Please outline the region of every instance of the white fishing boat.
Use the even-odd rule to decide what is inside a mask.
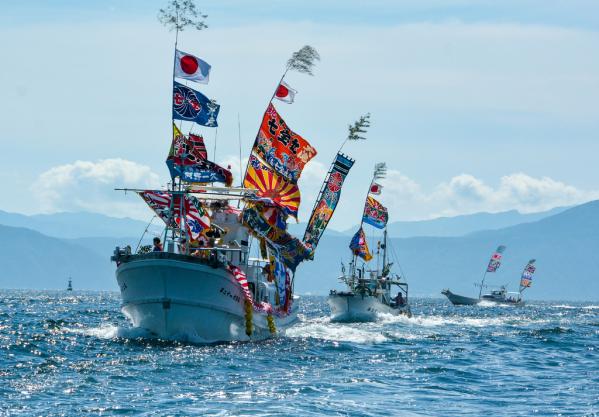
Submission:
[[[388,216],[386,208],[371,196],[380,194],[381,186],[375,182],[383,178],[386,172],[386,165],[382,163],[376,165],[373,179],[370,186],[360,227],[350,243],[353,258],[349,265],[348,273],[342,264],[342,274],[339,279],[347,288],[343,291],[331,290],[327,301],[331,309],[331,320],[341,322],[364,322],[375,321],[383,314],[412,316],[408,298],[408,283],[399,275],[391,272],[393,263],[389,261],[388,253],[389,245],[386,227]],[[365,262],[359,268],[357,264],[359,257],[366,262],[372,261],[373,257],[370,253],[363,227],[364,222],[380,229],[384,228],[383,237],[383,242],[378,241],[376,254],[377,260],[376,269],[368,269]],[[379,262],[382,253],[382,268],[379,270]]]
[[[171,181],[166,189],[133,189],[165,224],[164,233],[154,237],[154,245],[116,248],[111,259],[117,264],[116,276],[122,299],[122,310],[135,327],[143,328],[161,338],[191,340],[204,343],[259,340],[273,336],[297,321],[297,296],[293,296],[293,280],[297,266],[303,261],[312,257],[314,250],[287,232],[287,217],[296,217],[301,198],[297,182],[304,167],[317,152],[311,145],[288,127],[272,103],[275,98],[287,103],[292,103],[295,91],[282,81],[289,70],[310,74],[318,55],[312,47],[305,46],[293,54],[269,102],[258,131],[241,186],[234,187],[231,172],[209,160],[202,134],[193,130],[199,126],[216,128],[220,106],[198,91],[175,80],[208,84],[210,64],[177,48],[179,30],[188,25],[198,28],[204,24],[192,21],[197,14],[192,2],[175,2],[163,13],[162,20],[177,31],[173,68],[172,143],[166,163],[171,175]]]

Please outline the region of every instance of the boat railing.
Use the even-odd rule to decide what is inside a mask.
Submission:
[[[111,259],[119,265],[126,262],[149,259],[168,259],[205,264],[214,267],[224,266],[229,262],[235,261],[232,255],[238,252],[239,256],[240,264],[243,264],[243,259],[245,252],[239,248],[212,247],[200,248],[192,248],[189,254],[180,253],[165,251],[155,251],[133,254],[130,247],[121,248],[117,246]]]

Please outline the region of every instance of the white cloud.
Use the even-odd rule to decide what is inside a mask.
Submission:
[[[449,181],[440,183],[427,192],[422,186],[398,171],[390,170],[388,176],[383,182],[384,186],[383,199],[396,219],[422,219],[480,212],[497,212],[516,209],[522,212],[537,212],[560,206],[574,205],[599,198],[599,190],[583,190],[548,177],[536,178],[523,173],[517,173],[501,177],[496,187],[487,184],[482,180],[468,174],[462,174],[452,177]]]
[[[100,160],[96,162],[86,161],[79,161],[54,167],[40,174],[37,180],[31,189],[38,199],[40,211],[48,213],[63,211],[85,211],[96,212],[116,217],[127,217],[147,218],[148,211],[143,212],[144,204],[135,196],[127,195],[114,191],[114,188],[155,188],[160,187],[161,183],[159,176],[148,167],[135,162],[117,158]]]

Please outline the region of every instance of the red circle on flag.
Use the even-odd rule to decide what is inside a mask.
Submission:
[[[282,98],[286,97],[289,95],[289,91],[288,88],[281,84],[280,84],[276,92],[276,96]]]
[[[187,74],[191,75],[197,72],[199,65],[197,61],[193,56],[188,55],[184,56],[180,59],[180,65],[182,70]]]

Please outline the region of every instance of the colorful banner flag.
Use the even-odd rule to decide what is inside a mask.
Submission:
[[[270,205],[275,205],[281,209],[285,214],[297,218],[298,211],[301,199],[300,192],[298,186],[289,182],[282,177],[261,161],[252,153],[249,160],[247,172],[244,181],[244,187],[249,188],[256,189],[258,198]]]
[[[182,78],[204,84],[208,84],[209,80],[209,75],[211,67],[208,63],[190,54],[188,54],[179,50],[176,50],[175,65],[175,77]]]
[[[349,247],[354,255],[358,256],[368,262],[373,258],[369,250],[365,234],[362,227],[358,232],[354,235],[350,243]]]
[[[271,103],[265,113],[261,125],[254,147],[255,153],[279,174],[294,184],[297,182],[306,163],[312,159],[317,153],[315,149],[304,139],[289,129],[285,122]]]
[[[327,177],[322,187],[309,221],[303,239],[304,243],[314,251],[327,226],[334,212],[339,201],[343,184],[346,177],[355,161],[338,152]]]
[[[203,126],[214,127],[218,127],[217,118],[221,106],[214,101],[209,99],[201,93],[177,82],[173,82],[173,101],[172,118],[180,120],[191,121]]]
[[[202,160],[207,160],[207,152],[203,137],[191,133],[186,137],[173,122],[173,138],[169,154],[169,158],[174,158],[177,164],[181,165],[185,164],[190,165]]]
[[[487,268],[487,272],[496,272],[496,270],[500,267],[501,263],[502,255],[506,248],[506,246],[502,245],[500,245],[492,255]]]
[[[283,306],[287,297],[287,290],[290,283],[290,278],[284,263],[279,253],[273,247],[269,245],[271,256],[270,255],[271,263],[271,270],[274,277],[278,297],[277,304]]]
[[[172,178],[179,177],[184,181],[194,183],[200,183],[221,182],[229,186],[233,183],[233,177],[230,171],[206,159],[207,153],[205,145],[202,137],[191,134],[187,138],[173,123],[173,139],[169,154],[166,163],[169,169]]]
[[[210,218],[208,212],[202,205],[198,199],[192,196],[178,194],[173,196],[171,193],[150,191],[137,192],[140,196],[165,223],[170,227],[180,227],[180,223],[183,211],[185,215],[185,224],[190,240],[197,240],[203,230],[210,227]],[[181,203],[183,200],[183,208]]]
[[[531,286],[532,284],[533,276],[536,270],[536,266],[534,265],[536,261],[535,259],[531,259],[528,263],[524,269],[521,277],[520,286],[520,291]]]
[[[293,89],[287,84],[282,80],[275,93],[275,98],[282,101],[290,104],[294,102],[294,98],[297,91]]]
[[[267,221],[256,207],[252,206],[247,206],[242,213],[242,222],[251,232],[254,236],[266,239],[269,244],[274,247],[282,257],[283,261],[288,268],[294,271],[301,262],[311,256],[311,251],[298,239],[289,234],[287,231],[274,227]]]
[[[382,229],[386,226],[388,219],[388,213],[386,208],[382,204],[372,197],[368,196],[364,209],[363,218],[363,222],[367,223],[377,228]]]

